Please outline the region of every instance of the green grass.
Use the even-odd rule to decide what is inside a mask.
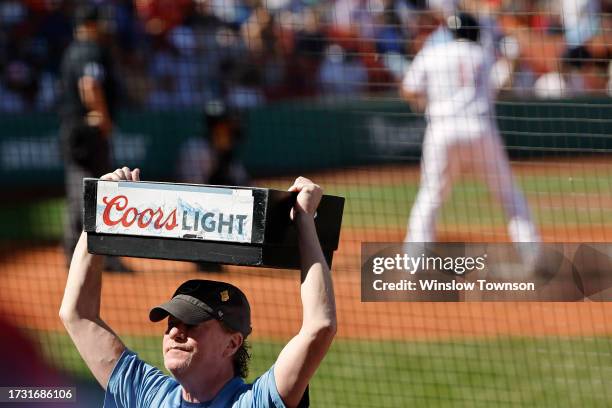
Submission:
[[[552,176],[522,176],[517,181],[530,202],[532,211],[537,222],[543,226],[560,226],[565,224],[591,225],[612,224],[612,209],[599,203],[596,197],[612,197],[612,180],[608,177],[594,175],[590,176],[572,177],[550,175]],[[347,198],[343,223],[343,227],[364,227],[380,228],[391,227],[404,228],[412,205],[418,189],[418,183],[410,184],[377,184],[357,186],[353,184],[337,184],[326,186],[326,192],[343,196]],[[0,207],[0,224],[5,226],[0,233],[0,239],[57,239],[61,238],[64,203],[64,199],[51,199],[23,205],[9,203]],[[504,225],[504,214],[500,204],[492,200],[484,184],[472,181],[465,181],[457,184],[442,209],[439,220],[441,225],[468,225],[500,227]],[[551,194],[560,197],[564,195],[594,195],[591,205],[574,205],[570,202],[563,205],[554,205],[553,208],[539,206],[540,198],[544,203]]]
[[[610,175],[602,175],[576,176],[572,177],[566,176],[551,176],[522,176],[517,180],[524,190],[530,192],[551,192],[569,194],[609,194],[612,190],[612,180]]]
[[[523,177],[519,184],[530,202],[532,212],[537,222],[543,226],[570,224],[589,225],[612,224],[612,208],[599,207],[596,198],[590,206],[556,205],[552,208],[538,206],[539,196],[546,200],[548,194],[573,194],[577,195],[588,194],[612,196],[611,180],[602,178],[589,179],[576,182],[571,186],[559,177]],[[390,184],[392,185],[351,187],[333,186],[326,191],[331,194],[337,194],[346,197],[345,211],[343,227],[402,227],[405,225],[418,189],[417,184]],[[454,188],[449,198],[443,205],[439,220],[441,225],[504,226],[505,219],[501,204],[492,200],[485,185],[478,182],[460,182]]]
[[[311,385],[312,407],[405,407],[412,406],[443,407],[554,407],[565,406],[602,407],[612,405],[612,393],[607,384],[612,372],[612,337],[568,338],[551,337],[538,339],[510,338],[427,342],[413,341],[370,341],[340,340],[335,343]],[[90,377],[87,370],[67,337],[60,334],[38,333],[43,342],[45,354],[55,363],[75,374]],[[277,341],[256,341],[252,347],[253,358],[250,371],[257,376],[267,370],[274,361],[283,344]],[[161,368],[161,337],[125,337],[127,344],[139,353],[142,358]]]
[[[28,239],[57,240],[62,236],[63,221],[65,204],[65,200],[60,198],[56,198],[27,203],[3,203],[0,207],[0,224],[2,227],[0,230],[0,239],[9,239],[13,240],[22,239]]]

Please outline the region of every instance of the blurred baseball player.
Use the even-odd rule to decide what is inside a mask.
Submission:
[[[90,370],[105,390],[105,407],[295,407],[308,405],[307,385],[330,347],[336,331],[335,300],[330,272],[320,247],[314,223],[314,215],[322,195],[321,187],[300,176],[289,190],[299,192],[292,214],[298,229],[302,271],[301,293],[303,316],[301,329],[284,347],[273,366],[251,384],[244,384],[249,356],[244,341],[251,332],[250,307],[245,295],[236,287],[227,283],[204,280],[188,280],[176,290],[171,300],[151,310],[149,317],[151,321],[168,320],[163,339],[164,364],[173,377],[165,375],[158,369],[147,364],[130,351],[100,317],[101,277],[98,257],[87,253],[87,233],[82,234],[73,257],[60,312],[63,323]],[[105,180],[139,180],[139,170],[125,167],[101,177]]]
[[[460,13],[448,17],[447,25],[455,40],[427,46],[419,52],[406,72],[401,88],[402,97],[416,110],[426,109],[428,124],[425,135],[421,168],[421,185],[409,218],[405,242],[431,242],[436,240],[435,229],[436,218],[444,200],[448,195],[453,183],[463,170],[469,169],[475,174],[483,177],[491,191],[502,203],[508,219],[508,233],[514,242],[539,242],[540,238],[529,212],[525,198],[514,184],[507,156],[503,147],[495,119],[494,104],[495,84],[500,85],[499,79],[490,74],[493,59],[479,42],[480,31],[476,20],[468,14]]]

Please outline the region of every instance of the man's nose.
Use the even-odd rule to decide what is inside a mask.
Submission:
[[[168,334],[170,338],[174,340],[177,339],[184,339],[185,337],[185,331],[180,328],[179,325],[178,325],[171,328],[169,333]]]

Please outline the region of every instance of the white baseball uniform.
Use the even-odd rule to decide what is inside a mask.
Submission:
[[[421,185],[409,218],[406,242],[435,242],[435,224],[437,215],[454,182],[463,170],[470,169],[475,175],[482,176],[492,193],[501,201],[509,221],[508,226],[511,239],[515,242],[539,242],[540,238],[532,221],[525,198],[513,181],[509,164],[496,124],[493,99],[494,95],[491,84],[498,81],[491,76],[492,59],[481,45],[467,40],[454,40],[426,47],[416,56],[405,75],[402,85],[407,92],[424,94],[428,100],[426,113],[428,121],[423,148],[421,167]]]

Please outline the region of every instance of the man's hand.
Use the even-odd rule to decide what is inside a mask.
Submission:
[[[128,167],[117,168],[113,173],[108,173],[99,178],[102,180],[111,181],[119,181],[123,180],[130,181],[140,181],[140,169],[136,168],[132,170]]]
[[[426,111],[427,104],[427,100],[426,96],[422,93],[418,92],[412,92],[407,90],[403,88],[400,88],[400,94],[401,98],[407,102],[414,113],[422,113]]]
[[[103,137],[107,137],[112,133],[113,124],[108,114],[103,113],[99,111],[90,111],[86,117],[86,121],[89,126],[100,128],[99,129]]]
[[[298,194],[294,208],[291,214],[291,219],[294,219],[296,213],[299,214],[305,214],[314,216],[321,200],[323,193],[322,187],[314,183],[310,179],[303,177],[298,177],[293,184],[288,190],[292,192],[298,192]]]

